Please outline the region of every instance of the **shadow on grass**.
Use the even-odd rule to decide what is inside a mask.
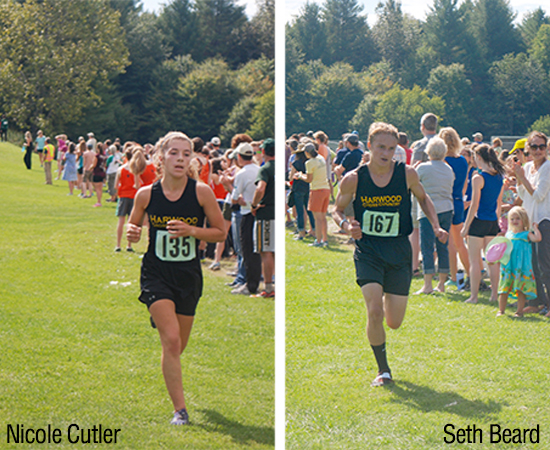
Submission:
[[[211,409],[202,409],[199,411],[205,415],[205,423],[198,426],[209,432],[214,432],[226,434],[232,438],[234,442],[244,445],[249,445],[254,443],[266,445],[274,446],[274,427],[251,426],[245,425],[227,418],[221,414]]]
[[[437,411],[449,413],[468,418],[489,419],[498,414],[506,403],[501,403],[491,400],[486,402],[479,400],[469,400],[454,392],[439,392],[426,386],[422,386],[406,381],[397,381],[390,389],[396,395],[391,401],[425,412],[430,412]]]

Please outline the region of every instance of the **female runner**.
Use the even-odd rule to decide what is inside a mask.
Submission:
[[[161,364],[166,386],[174,407],[174,416],[170,424],[184,425],[189,422],[183,391],[180,356],[187,344],[191,330],[197,304],[202,292],[202,275],[198,249],[199,241],[216,242],[225,240],[226,234],[223,218],[212,190],[208,185],[195,181],[189,174],[193,146],[191,140],[182,132],[170,132],[157,143],[156,157],[162,178],[153,184],[142,188],[137,192],[127,228],[127,239],[134,243],[139,242],[145,213],[149,215],[149,245],[142,262],[141,275],[141,293],[139,300],[147,305],[152,318],[159,332],[162,348]],[[210,224],[210,228],[203,228],[205,216]]]

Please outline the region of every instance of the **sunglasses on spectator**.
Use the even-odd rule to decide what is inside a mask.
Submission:
[[[533,150],[544,150],[548,147],[547,146],[546,144],[542,144],[538,145],[529,144],[529,148]]]

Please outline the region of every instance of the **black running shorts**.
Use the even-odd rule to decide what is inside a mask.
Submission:
[[[480,237],[482,238],[488,236],[496,236],[500,232],[500,228],[498,224],[498,220],[492,221],[481,220],[475,217],[472,222],[468,231],[468,236]]]
[[[144,256],[141,272],[140,285],[141,283],[141,293],[139,297],[140,302],[146,304],[148,308],[156,301],[164,299],[174,301],[176,313],[181,315],[194,316],[198,302],[202,294],[203,282],[202,273],[199,265],[198,269],[183,270],[179,270],[172,264],[162,264],[147,263]]]
[[[412,251],[408,237],[400,237],[398,238],[376,239],[363,239],[357,243],[354,255],[354,259],[356,271],[356,278],[357,284],[361,287],[370,283],[376,283],[381,285],[385,293],[397,295],[408,296],[412,279]]]

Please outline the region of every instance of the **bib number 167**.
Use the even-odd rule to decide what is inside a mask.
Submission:
[[[195,238],[191,236],[172,238],[168,232],[163,230],[158,230],[156,238],[156,255],[161,261],[176,262],[182,262],[189,261],[195,258],[196,252]]]
[[[366,210],[363,216],[363,226],[362,230],[365,234],[374,236],[393,237],[397,236],[399,231],[399,212],[390,213],[392,212],[374,212]]]

